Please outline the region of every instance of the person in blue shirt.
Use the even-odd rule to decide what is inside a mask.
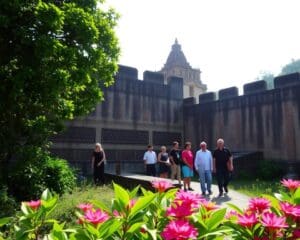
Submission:
[[[206,191],[208,191],[209,196],[210,195],[212,194],[211,187],[212,180],[213,162],[212,156],[211,152],[207,149],[207,145],[204,141],[200,143],[200,150],[197,151],[195,159],[195,168],[197,171],[199,175],[200,184],[202,193],[202,195],[206,195]]]

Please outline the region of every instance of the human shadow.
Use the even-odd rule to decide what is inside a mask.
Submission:
[[[231,201],[233,199],[227,194],[222,195],[224,196],[219,197],[215,197],[215,196],[211,198],[208,199],[213,202],[214,202],[218,205],[221,205],[222,203]]]

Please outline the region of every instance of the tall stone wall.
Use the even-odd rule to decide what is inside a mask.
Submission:
[[[226,145],[231,149],[238,151],[263,151],[265,159],[273,159],[281,161],[296,161],[300,164],[300,73],[292,74],[275,78],[274,83],[275,88],[271,90],[266,90],[266,81],[260,81],[244,85],[244,96],[238,96],[238,90],[234,87],[218,91],[218,101],[215,93],[207,93],[199,96],[199,104],[193,104],[196,99],[185,99],[183,108],[184,116],[184,138],[197,145],[203,140],[207,141],[209,149],[215,148],[217,138],[224,138]]]
[[[85,118],[80,118],[68,123],[66,131],[52,139],[54,143],[52,149],[53,153],[66,159],[86,173],[90,172],[91,166],[91,156],[95,142],[101,142],[104,148],[109,162],[108,167],[114,168],[114,163],[121,163],[121,167],[133,171],[141,171],[143,168],[143,155],[149,143],[154,145],[157,150],[162,145],[170,146],[174,140],[182,142],[183,132],[182,110],[183,96],[183,79],[176,77],[170,77],[167,85],[164,84],[163,75],[159,73],[148,71],[144,72],[144,81],[138,80],[138,74],[137,69],[120,65],[119,71],[115,78],[115,84],[104,90],[104,101],[96,106],[95,111]]]

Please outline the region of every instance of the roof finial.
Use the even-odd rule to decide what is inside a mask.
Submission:
[[[178,41],[176,37],[175,40],[175,44],[178,44]]]

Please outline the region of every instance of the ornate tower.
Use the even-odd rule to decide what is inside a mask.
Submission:
[[[206,85],[201,82],[200,74],[201,74],[200,69],[193,69],[188,62],[184,54],[181,49],[181,45],[177,43],[179,42],[175,38],[175,43],[172,45],[172,49],[163,68],[159,71],[164,74],[165,84],[169,76],[175,76],[183,78],[184,86],[183,92],[184,98],[191,97],[196,97],[198,102],[198,96],[206,91],[207,89]]]

